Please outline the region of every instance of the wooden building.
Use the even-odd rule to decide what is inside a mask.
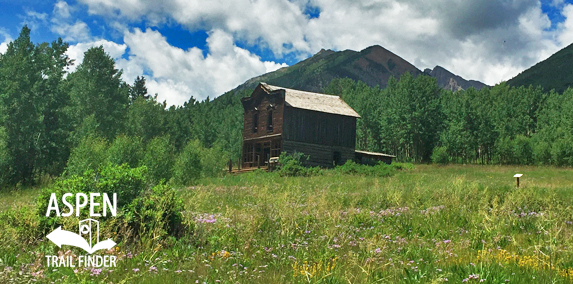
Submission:
[[[244,111],[243,144],[242,167],[246,168],[266,166],[271,157],[278,157],[281,152],[292,153],[301,152],[310,157],[308,163],[312,166],[331,167],[356,158],[355,146],[356,136],[356,119],[361,117],[338,96],[314,93],[273,86],[261,82],[250,96],[242,99]],[[372,153],[363,151],[361,158]]]

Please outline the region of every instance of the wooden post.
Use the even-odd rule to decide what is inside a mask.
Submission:
[[[230,174],[232,171],[232,159],[230,159],[228,163],[228,168]]]
[[[516,178],[516,182],[517,188],[519,188],[519,184],[520,186],[519,181],[520,177],[524,176],[522,175],[524,174],[515,174],[514,177]]]

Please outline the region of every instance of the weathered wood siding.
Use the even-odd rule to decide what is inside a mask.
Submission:
[[[356,136],[356,118],[295,108],[285,106],[284,111],[283,134],[283,151],[289,153],[300,152],[310,156],[309,163],[311,166],[332,167],[336,155],[338,155],[339,163],[344,163],[348,160],[353,160],[355,157],[354,153]]]
[[[254,104],[247,109],[244,109],[243,140],[256,138],[276,134],[282,133],[283,129],[284,100],[278,96],[273,96],[272,98],[266,94],[260,94],[254,102]],[[267,131],[269,107],[273,103],[272,115],[273,127],[272,131]],[[253,132],[254,118],[255,113],[258,113],[258,128],[257,132]],[[256,106],[257,110],[254,110]]]
[[[355,150],[356,130],[356,118],[352,117],[319,112],[294,108],[286,106],[284,110],[283,140],[324,145],[329,146],[339,146]]]
[[[308,162],[309,166],[332,167],[334,166],[333,162],[334,152],[340,152],[340,159],[341,163],[345,163],[348,160],[354,160],[354,149],[345,147],[336,146],[332,146],[310,143],[299,142],[293,141],[283,140],[283,151],[290,154],[297,152],[301,152],[305,154],[310,156]]]

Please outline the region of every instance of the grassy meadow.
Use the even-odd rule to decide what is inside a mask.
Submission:
[[[95,253],[118,256],[118,267],[111,269],[46,268],[44,255],[79,255],[82,251],[66,246],[59,248],[49,241],[36,238],[33,233],[39,222],[35,209],[38,190],[28,189],[0,193],[0,214],[5,217],[0,222],[0,283],[253,283],[551,283],[573,283],[573,169],[552,167],[510,166],[416,165],[414,169],[401,170],[389,177],[379,177],[341,174],[333,170],[324,170],[321,175],[308,177],[282,177],[275,173],[256,172],[201,180],[196,186],[178,189],[177,195],[184,203],[183,217],[190,228],[182,237],[158,240],[151,236],[136,243],[119,243],[113,250]],[[519,190],[515,186],[514,173],[524,173]]]

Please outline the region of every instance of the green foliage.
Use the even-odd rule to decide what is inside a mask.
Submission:
[[[79,64],[75,72],[69,74],[68,79],[70,83],[70,100],[71,98],[70,113],[76,126],[81,125],[86,117],[93,115],[97,123],[97,129],[96,134],[110,141],[122,130],[127,108],[129,101],[129,89],[126,83],[121,80],[122,71],[115,69],[115,61],[105,52],[102,46],[91,48],[85,52],[83,62]]]
[[[563,64],[563,62],[568,62],[573,55],[573,45],[569,45],[543,61],[538,63],[532,67],[522,72],[507,82],[509,85],[517,87],[522,86],[541,86],[546,91],[554,90],[559,93],[563,93],[568,88],[573,85],[573,78],[565,74],[571,74],[573,70],[570,64]]]
[[[145,144],[146,143],[153,138],[162,135],[166,132],[165,123],[168,114],[163,104],[158,103],[152,98],[146,99],[142,97],[138,97],[128,108],[126,122],[126,133],[131,136],[140,136]]]
[[[162,181],[168,181],[172,178],[173,164],[175,149],[171,144],[168,136],[160,136],[152,139],[147,145],[142,164],[146,166],[151,180],[156,184]]]
[[[281,176],[312,176],[321,174],[320,167],[307,167],[306,164],[309,159],[309,157],[300,152],[289,154],[282,152],[279,158],[279,164],[278,168],[276,172]]]
[[[368,176],[373,176],[384,177],[394,175],[395,169],[393,166],[380,162],[374,166],[356,164],[353,160],[348,160],[345,164],[336,167],[335,170],[341,174],[354,174]]]
[[[7,146],[8,138],[4,128],[0,126],[0,187],[7,185],[11,176],[11,165],[12,159],[9,150]]]
[[[443,146],[439,147],[435,147],[433,151],[432,156],[431,158],[433,163],[440,164],[445,164],[449,163],[449,159],[450,159],[447,148]]]
[[[61,222],[63,218],[57,218],[53,216],[45,217],[47,210],[51,194],[54,193],[57,199],[60,204],[62,196],[66,193],[85,193],[88,197],[91,192],[100,193],[107,193],[112,201],[114,192],[117,196],[118,214],[123,210],[126,205],[131,203],[147,186],[146,171],[146,167],[132,168],[125,164],[120,166],[110,164],[100,167],[97,171],[89,170],[85,171],[82,175],[73,175],[65,179],[61,179],[57,181],[52,185],[42,190],[37,199],[37,212],[41,219],[42,229],[48,229]],[[89,210],[84,210],[79,218],[84,218],[89,217]],[[68,210],[65,208],[60,208],[60,210]]]
[[[201,154],[202,177],[216,177],[220,176],[224,173],[223,169],[227,163],[228,159],[226,159],[227,156],[219,147],[215,146],[216,147],[202,149]]]
[[[134,233],[131,237],[140,240],[144,246],[149,247],[156,246],[157,240],[170,236],[180,237],[183,233],[192,233],[192,231],[184,231],[187,227],[183,221],[182,211],[184,210],[182,200],[177,196],[177,192],[172,188],[163,184],[160,184],[148,190],[144,191],[128,205],[125,215],[125,221]]]
[[[89,135],[81,140],[79,144],[72,150],[67,164],[66,169],[68,175],[80,175],[89,170],[96,171],[100,166],[104,164],[108,156],[108,144],[105,139],[93,135]]]
[[[112,143],[109,148],[107,154],[107,159],[110,163],[118,165],[127,164],[133,168],[140,166],[143,159],[144,151],[144,147],[141,138],[122,135],[118,135]]]
[[[197,140],[193,140],[188,143],[183,150],[179,155],[176,160],[174,166],[173,177],[175,184],[187,186],[191,184],[200,178],[203,171],[203,166],[201,162],[202,151],[203,149]]]

